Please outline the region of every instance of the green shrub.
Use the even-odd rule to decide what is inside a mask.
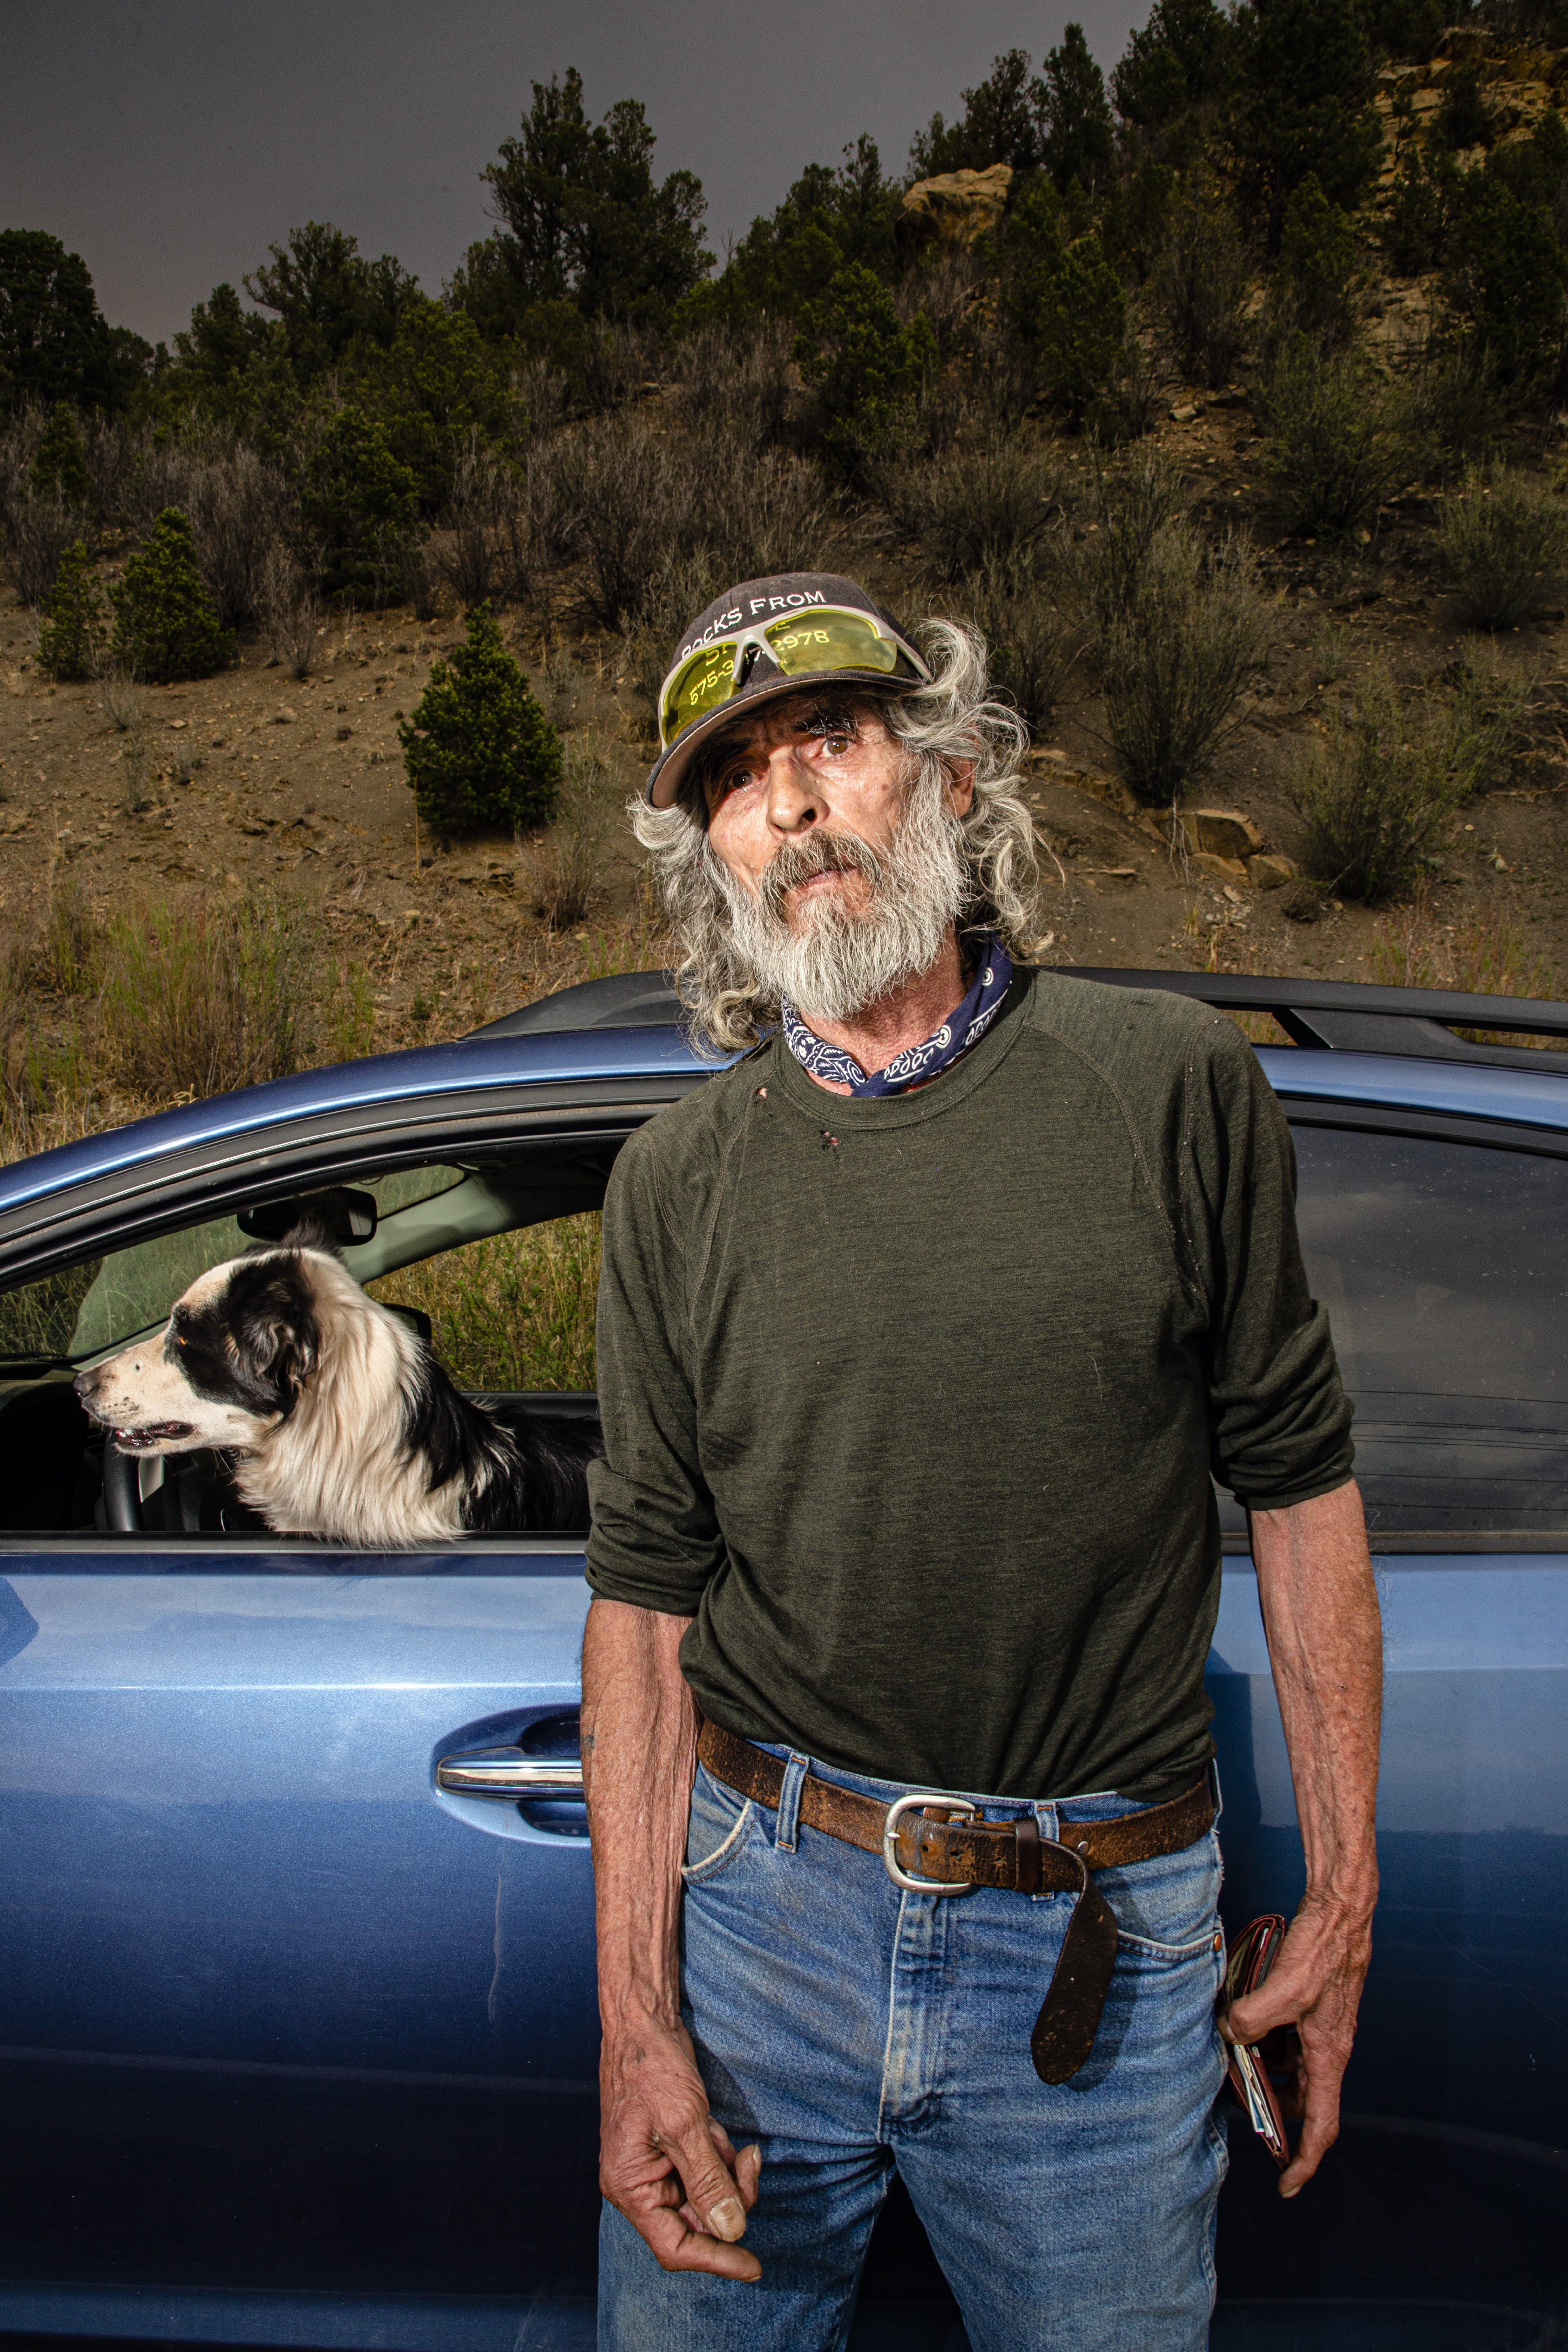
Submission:
[[[402,310],[394,341],[385,352],[374,348],[361,372],[355,396],[377,414],[394,459],[409,469],[416,478],[422,510],[432,515],[450,498],[458,457],[477,435],[490,442],[500,440],[519,423],[503,363],[466,313],[416,296]]]
[[[1439,543],[1454,582],[1461,617],[1468,625],[1487,629],[1511,628],[1542,607],[1561,603],[1568,578],[1568,507],[1560,495],[1542,493],[1505,468],[1489,478],[1478,469],[1468,468],[1461,493],[1448,501],[1440,524]]]
[[[1184,177],[1181,194],[1173,210],[1157,282],[1177,346],[1189,374],[1216,390],[1227,383],[1243,345],[1242,307],[1247,289],[1247,255],[1240,223],[1205,166],[1195,163]]]
[[[1211,551],[1188,523],[1177,520],[1162,526],[1152,536],[1123,613],[1100,632],[1094,649],[1104,683],[1108,732],[1128,785],[1138,798],[1155,806],[1176,800],[1202,772],[1237,719],[1246,688],[1267,663],[1280,636],[1279,615],[1261,591],[1255,559],[1244,541],[1228,541]]]
[[[952,582],[993,562],[1017,563],[1051,530],[1060,490],[1060,467],[1047,446],[1019,434],[992,431],[963,437],[930,458],[891,458],[877,467],[873,478],[878,500],[903,535],[920,541],[927,570],[938,580]]]
[[[856,262],[836,273],[824,295],[803,309],[794,354],[807,386],[816,394],[820,441],[847,474],[858,474],[868,457],[891,443],[912,409],[923,379],[936,362],[934,338],[922,316],[906,329],[900,321],[890,294],[868,268]]]
[[[1386,669],[1374,667],[1331,718],[1326,733],[1310,746],[1289,790],[1303,820],[1301,854],[1305,870],[1326,887],[1371,907],[1383,904],[1407,889],[1434,866],[1458,809],[1473,793],[1501,782],[1520,730],[1522,690],[1518,681],[1484,680],[1467,670],[1446,689],[1403,697]]]
[[[1568,259],[1548,214],[1518,199],[1497,172],[1474,171],[1464,177],[1450,239],[1453,257],[1444,290],[1456,311],[1469,323],[1491,359],[1500,383],[1524,394],[1551,376],[1562,354],[1568,288]]]
[[[208,677],[228,664],[234,654],[233,633],[224,628],[200,578],[189,520],[179,509],[171,508],[159,514],[149,540],[127,564],[121,579],[109,590],[116,616],[112,649],[114,659],[139,678],[154,683]]]
[[[323,592],[336,601],[373,606],[386,603],[400,583],[406,549],[415,534],[420,503],[417,476],[394,455],[384,426],[351,404],[336,412],[306,465],[300,499],[300,523],[306,548],[320,572]]]
[[[450,664],[438,660],[412,718],[398,727],[408,779],[420,817],[437,833],[450,834],[482,828],[511,831],[541,824],[553,814],[562,772],[562,745],[513,656],[507,650],[488,606],[480,605],[469,615],[467,642],[454,650]]]
[[[1380,241],[1390,266],[1398,274],[1416,277],[1436,266],[1444,249],[1456,200],[1457,172],[1450,157],[1439,150],[1424,151],[1413,147],[1406,152],[1397,173],[1380,230]]]
[[[1412,366],[1403,386],[1404,426],[1414,470],[1427,479],[1445,480],[1461,472],[1469,461],[1489,457],[1505,436],[1504,405],[1489,352],[1472,333],[1435,337]]]
[[[1289,325],[1325,344],[1340,345],[1349,341],[1353,329],[1352,290],[1356,267],[1355,244],[1347,215],[1326,196],[1314,173],[1310,173],[1291,194],[1286,205],[1274,283],[1275,304]]]
[[[1436,126],[1436,136],[1449,151],[1458,152],[1492,145],[1493,129],[1490,113],[1483,96],[1476,66],[1466,60],[1454,66],[1448,73]]]
[[[1049,181],[1042,178],[1026,189],[1005,224],[1000,241],[1003,310],[1012,342],[1034,372],[1037,392],[1077,425],[1095,400],[1104,394],[1123,362],[1127,310],[1121,285],[1095,236],[1079,232],[1070,209],[1058,196]]]
[[[1073,568],[1078,595],[1091,632],[1099,636],[1136,612],[1152,549],[1162,533],[1183,515],[1185,501],[1179,478],[1170,463],[1152,451],[1139,451],[1113,469],[1099,472],[1095,481],[1093,526],[1077,548]]]
[[[967,613],[988,644],[994,684],[1018,711],[1037,738],[1054,719],[1077,648],[1077,638],[1050,585],[1017,556],[992,554],[974,571],[969,582]]]
[[[97,674],[104,636],[103,611],[93,567],[84,541],[78,540],[66,555],[39,626],[37,656],[40,668],[58,680],[81,680]]]
[[[1333,537],[1348,535],[1374,522],[1379,508],[1396,488],[1405,466],[1385,391],[1365,362],[1354,354],[1323,355],[1305,336],[1289,338],[1265,386],[1263,405],[1268,434],[1265,466],[1279,516],[1286,527]]]
[[[93,506],[92,484],[74,411],[64,403],[56,403],[51,410],[28,474],[29,486],[36,496],[52,497],[75,512],[85,513]]]
[[[1432,56],[1448,19],[1440,0],[1378,0],[1368,13],[1374,39],[1394,55],[1414,62],[1426,63]]]

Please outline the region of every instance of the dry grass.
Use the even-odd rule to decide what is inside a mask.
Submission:
[[[952,582],[985,570],[1026,564],[1059,517],[1062,467],[1054,445],[994,430],[955,441],[947,449],[922,460],[903,456],[873,469],[878,496],[901,535],[920,542],[923,568],[935,582]]]
[[[1238,539],[1207,549],[1188,523],[1174,520],[1155,532],[1142,561],[1125,614],[1104,627],[1095,648],[1104,684],[1107,732],[1131,791],[1151,805],[1173,801],[1196,781],[1243,715],[1243,698],[1281,640],[1280,614],[1264,593],[1252,551]]]
[[[1561,1001],[1563,982],[1547,956],[1529,946],[1521,928],[1498,908],[1475,912],[1456,923],[1442,923],[1426,892],[1420,891],[1410,904],[1376,924],[1371,955],[1375,976],[1383,984],[1497,995],[1527,1000]],[[1528,1045],[1562,1052],[1568,1049],[1568,1039],[1468,1030],[1457,1033],[1474,1043]]]
[[[366,1285],[369,1295],[386,1303],[417,1307],[432,1317],[434,1353],[459,1388],[469,1391],[583,1391],[595,1387],[595,1320],[600,1259],[600,1215],[586,1213],[468,1244]]]
[[[568,740],[555,818],[543,836],[521,845],[525,887],[531,898],[534,913],[553,931],[581,925],[601,898],[608,842],[619,817],[621,798],[613,772],[592,737]]]
[[[0,1165],[186,1101],[364,1053],[372,1042],[374,1009],[367,975],[352,962],[326,960],[314,919],[300,902],[267,894],[247,899],[199,898],[104,914],[58,868],[42,904],[0,908]]]
[[[1560,604],[1568,575],[1568,509],[1560,494],[1543,493],[1507,468],[1500,468],[1489,478],[1481,469],[1468,468],[1461,492],[1445,507],[1438,541],[1454,582],[1460,615],[1468,626],[1494,631],[1513,628],[1542,607]]]
[[[1497,667],[1484,674],[1470,667],[1407,696],[1382,665],[1372,665],[1342,706],[1331,712],[1324,734],[1309,744],[1290,789],[1304,821],[1302,860],[1306,872],[1326,887],[1375,908],[1413,889],[1436,860],[1458,810],[1473,794],[1501,782],[1521,743],[1531,690],[1529,677]]]
[[[105,929],[100,1002],[100,1045],[105,1066],[127,1090],[154,1098],[203,1097],[291,1074],[302,1058],[315,943],[310,920],[300,904],[279,898],[154,904],[143,916],[113,916]]]

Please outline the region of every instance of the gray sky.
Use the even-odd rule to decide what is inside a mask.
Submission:
[[[0,0],[0,226],[47,228],[86,257],[108,319],[165,339],[220,278],[237,283],[293,225],[325,218],[355,235],[365,253],[395,252],[434,295],[470,242],[489,230],[478,173],[521,120],[531,80],[578,65],[595,118],[620,97],[643,98],[658,137],[657,168],[696,171],[709,197],[708,243],[719,255],[810,161],[832,162],[862,129],[878,138],[887,171],[902,173],[910,135],[938,107],[952,120],[961,89],[986,75],[994,52],[1022,46],[1037,68],[1073,7],[1020,0],[802,0],[729,10],[703,0]],[[1097,56],[1109,69],[1148,8],[1127,0],[1089,0],[1078,10]]]

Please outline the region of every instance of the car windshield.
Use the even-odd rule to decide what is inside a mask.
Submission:
[[[257,1244],[232,1215],[150,1239],[0,1293],[0,1362],[45,1359],[73,1363],[88,1361],[163,1323],[174,1300],[199,1275]],[[443,1194],[465,1181],[465,1171],[449,1166],[428,1166],[355,1178],[357,1187],[374,1197],[378,1220]]]

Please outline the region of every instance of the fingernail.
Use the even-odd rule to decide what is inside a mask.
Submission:
[[[737,2198],[723,2199],[711,2210],[710,2219],[714,2234],[725,2242],[734,2242],[743,2234],[745,2224],[743,2209]]]

